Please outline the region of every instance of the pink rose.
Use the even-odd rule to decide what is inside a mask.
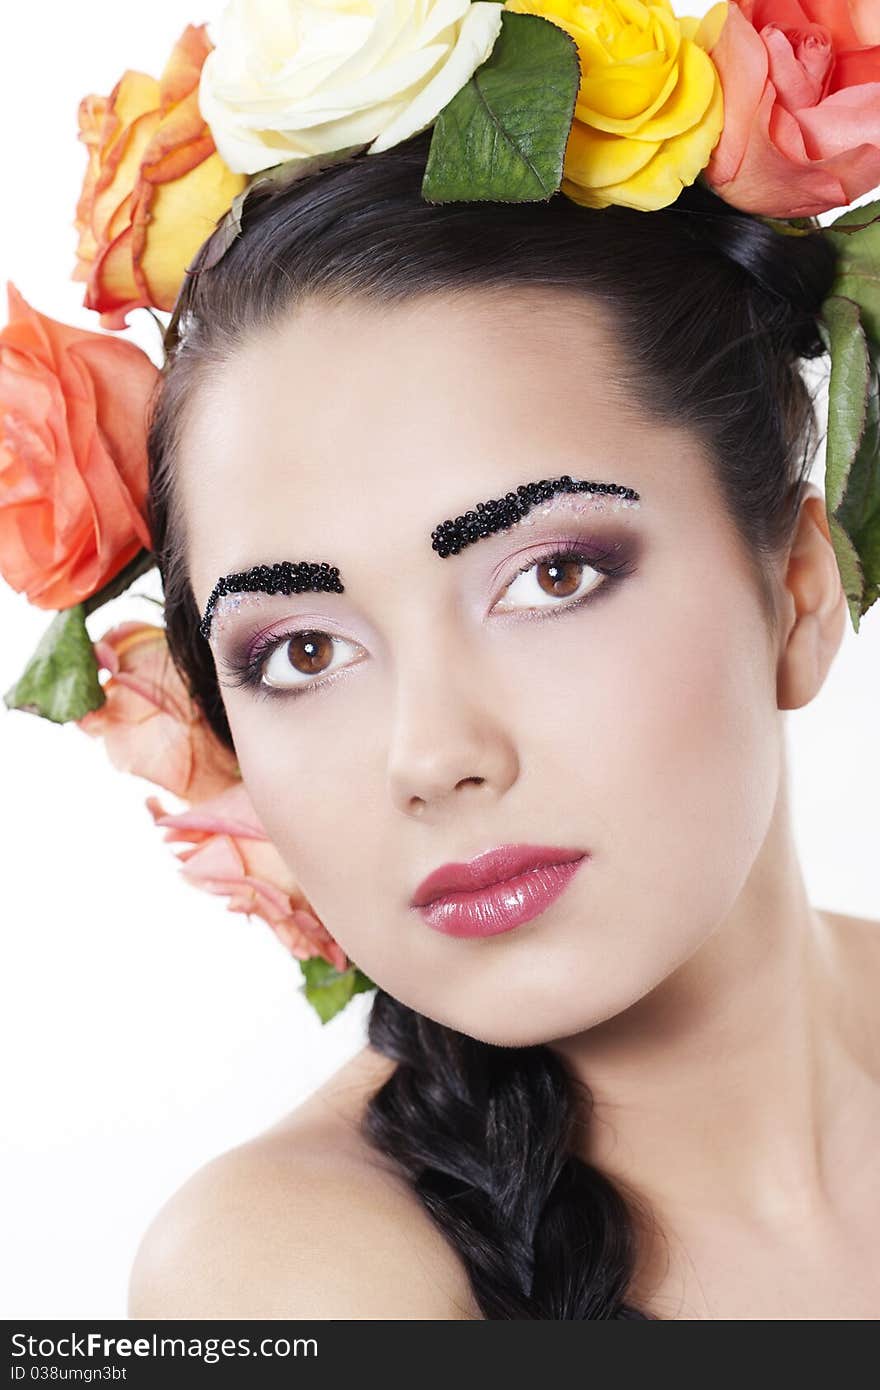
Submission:
[[[142,777],[189,801],[203,800],[216,794],[241,777],[236,757],[215,736],[187,692],[169,656],[164,627],[129,620],[111,628],[93,647],[99,667],[110,671],[110,677],[103,685],[106,703],[75,721],[86,734],[103,738],[110,759],[117,768]]]
[[[848,203],[880,184],[880,5],[874,0],[729,0],[727,20],[710,55],[720,74],[725,106],[723,130],[704,171],[705,181],[734,207],[759,214],[778,217],[811,216]]]
[[[198,888],[229,897],[228,910],[258,916],[266,922],[294,957],[303,960],[319,955],[341,972],[349,966],[345,953],[309,907],[287,867],[260,824],[243,783],[239,781],[216,796],[179,813],[165,813],[157,797],[148,797],[146,804],[156,824],[167,828],[166,840],[187,842],[190,847],[178,855],[184,876]]]

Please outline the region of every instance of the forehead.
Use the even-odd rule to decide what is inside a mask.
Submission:
[[[640,490],[663,476],[663,463],[677,459],[676,484],[684,491],[686,474],[701,473],[695,445],[670,428],[661,429],[639,406],[632,365],[622,361],[613,325],[601,306],[543,287],[525,292],[436,296],[385,307],[360,303],[308,303],[256,336],[201,385],[191,402],[181,436],[179,497],[185,513],[191,579],[200,608],[220,574],[243,568],[257,554],[340,563],[370,551],[380,556],[388,545],[432,554],[430,536],[435,526],[484,497],[506,492],[515,478],[532,479],[560,473],[624,480]]]

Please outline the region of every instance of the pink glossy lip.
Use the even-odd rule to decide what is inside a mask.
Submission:
[[[448,934],[463,936],[484,936],[511,929],[536,916],[560,895],[587,855],[587,851],[535,845],[505,845],[481,855],[466,863],[451,863],[442,866],[423,880],[412,897],[411,904],[429,925]]]

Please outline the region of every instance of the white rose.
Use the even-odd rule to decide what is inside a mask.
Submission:
[[[208,22],[207,31],[212,44],[201,71],[198,104],[222,159],[235,172],[251,174],[289,160],[310,158],[368,144],[368,153],[378,153],[427,128],[490,54],[501,27],[504,5],[493,0],[297,0],[229,0],[218,21]]]

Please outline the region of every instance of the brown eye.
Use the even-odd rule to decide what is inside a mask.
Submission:
[[[590,563],[585,556],[575,553],[556,552],[537,557],[519,570],[504,590],[504,602],[494,605],[502,611],[559,608],[567,606],[562,600],[585,597],[589,592],[606,582],[605,573]],[[525,600],[526,603],[510,602],[511,598]]]
[[[295,634],[281,649],[288,658],[293,668],[305,675],[321,674],[327,667],[332,659],[333,651],[333,640],[328,634],[315,631],[306,631]]]
[[[548,560],[541,561],[536,570],[539,585],[544,592],[559,597],[570,597],[580,586],[585,561],[563,560],[554,557]]]
[[[260,685],[274,688],[287,693],[296,693],[314,685],[309,677],[321,677],[341,664],[339,658],[345,655],[345,647],[356,653],[356,645],[342,638],[317,630],[302,630],[271,639],[263,650],[253,657],[251,666]]]

